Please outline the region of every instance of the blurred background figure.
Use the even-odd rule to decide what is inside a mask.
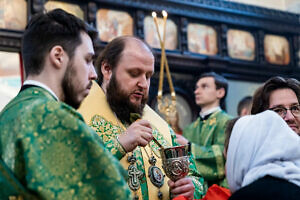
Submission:
[[[238,116],[250,115],[249,114],[251,113],[252,103],[252,96],[244,96],[246,97],[242,98],[238,104],[237,111]]]
[[[201,75],[196,85],[195,94],[195,100],[197,105],[201,107],[201,111],[198,118],[191,124],[186,127],[183,131],[183,136],[177,135],[177,142],[184,145],[190,142],[191,146],[191,150],[195,157],[197,169],[203,176],[208,187],[214,184],[218,184],[226,187],[227,183],[225,177],[225,160],[223,156],[225,126],[227,122],[231,117],[225,112],[225,99],[228,87],[228,83],[225,78],[213,72],[209,72]]]

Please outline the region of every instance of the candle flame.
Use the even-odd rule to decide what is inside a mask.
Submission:
[[[165,10],[162,10],[162,15],[165,17],[167,17],[168,14],[167,13]]]
[[[152,12],[152,17],[154,18],[158,17],[157,16],[156,12]]]

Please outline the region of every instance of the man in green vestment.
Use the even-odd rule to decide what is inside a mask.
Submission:
[[[104,147],[102,142],[97,135],[84,121],[82,117],[75,109],[79,107],[82,100],[88,95],[93,80],[97,78],[93,63],[94,50],[92,40],[97,34],[88,27],[84,22],[59,8],[48,13],[41,13],[33,17],[28,24],[23,36],[22,53],[25,67],[26,79],[19,93],[3,110],[0,115],[0,183],[1,187],[0,199],[78,199],[122,199],[126,200],[131,198],[130,191],[124,178],[125,172],[119,162]]]
[[[223,109],[225,109],[225,100],[228,84],[225,78],[213,72],[211,72],[202,74],[196,84],[195,95],[196,104],[200,106],[201,108],[200,116],[191,124],[186,127],[183,131],[183,136],[177,135],[177,141],[181,144],[191,143],[191,150],[195,157],[197,169],[203,176],[207,186],[211,186],[213,184],[218,184],[226,187],[227,185],[225,177],[225,160],[223,154],[225,134],[225,128],[227,121],[231,118]]]
[[[182,195],[189,199],[200,199],[203,194],[203,179],[196,170],[192,156],[190,159],[190,171],[187,177],[182,178],[174,182],[168,179],[164,174],[162,170],[162,160],[160,156],[158,145],[152,141],[153,138],[157,139],[164,147],[177,146],[175,134],[165,121],[146,104],[147,101],[151,77],[154,72],[154,57],[149,46],[139,39],[131,36],[124,36],[115,39],[108,44],[101,53],[96,62],[96,67],[99,73],[98,83],[93,84],[90,94],[84,101],[79,110],[85,119],[97,132],[105,144],[106,148],[110,150],[120,161],[123,167],[128,170],[129,178],[128,183],[135,198],[142,200],[170,199],[169,191],[173,197]],[[142,118],[137,121],[136,118]]]

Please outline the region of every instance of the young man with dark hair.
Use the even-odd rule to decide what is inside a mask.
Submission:
[[[28,199],[33,199],[28,192],[40,199],[129,199],[131,195],[124,178],[124,171],[118,161],[106,150],[94,131],[86,125],[81,115],[75,110],[89,93],[92,83],[97,77],[93,64],[94,50],[92,40],[95,33],[82,21],[74,16],[60,9],[56,9],[47,13],[38,14],[31,19],[24,32],[22,50],[26,75],[26,79],[19,93],[3,110],[0,115],[0,138],[1,176],[1,185],[4,177],[10,183],[1,188],[1,199],[23,198]],[[18,194],[23,197],[11,197]],[[13,192],[11,185],[16,188]]]
[[[225,99],[227,92],[228,84],[225,78],[213,72],[204,73],[199,79],[196,85],[195,96],[196,104],[201,107],[200,115],[195,122],[186,127],[183,131],[183,136],[177,135],[177,142],[183,145],[190,143],[192,152],[195,157],[197,169],[203,176],[208,186],[214,184],[218,184],[222,186],[227,186],[225,178],[225,160],[223,156],[224,140],[224,134],[226,122],[231,118],[222,108],[225,109]]]
[[[154,57],[149,46],[143,41],[135,37],[129,36],[123,36],[115,39],[110,42],[101,53],[97,60],[96,67],[99,73],[99,79],[98,84],[94,83],[90,94],[79,109],[85,119],[96,131],[112,154],[119,159],[125,169],[128,169],[128,184],[132,192],[136,199],[150,199],[148,200],[169,199],[170,193],[172,197],[181,195],[189,199],[200,199],[203,194],[203,181],[196,169],[192,157],[190,159],[189,173],[187,177],[184,177],[174,182],[165,177],[162,168],[162,159],[159,151],[160,147],[152,140],[154,138],[165,147],[176,146],[175,135],[166,122],[146,104],[148,97],[150,84],[150,80],[154,72]]]
[[[272,110],[280,115],[286,122],[289,126],[291,128],[300,136],[300,127],[299,123],[300,115],[300,107],[299,103],[300,97],[300,83],[296,79],[290,78],[283,78],[278,76],[271,78],[267,81],[261,87],[257,89],[253,97],[253,103],[252,107],[251,114],[256,114],[262,112],[266,110]]]

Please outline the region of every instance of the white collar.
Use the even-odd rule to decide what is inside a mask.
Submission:
[[[42,88],[46,90],[54,96],[57,101],[59,101],[59,99],[55,93],[46,85],[38,81],[32,80],[25,80],[23,84],[24,85],[34,85]]]
[[[218,106],[213,108],[212,108],[204,112],[200,112],[199,115],[203,118],[208,115],[217,111],[220,111],[222,109]]]

